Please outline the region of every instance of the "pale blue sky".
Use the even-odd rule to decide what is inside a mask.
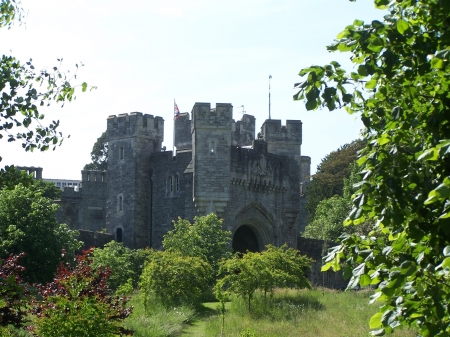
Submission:
[[[345,26],[357,19],[369,21],[382,17],[383,12],[375,9],[371,0],[352,2],[345,0],[232,0],[224,1],[208,0],[122,1],[114,0],[21,0],[26,12],[25,25],[0,30],[0,53],[13,55],[24,61],[32,57],[37,68],[50,68],[57,64],[56,58],[64,58],[63,68],[75,70],[75,63],[83,62],[85,66],[78,71],[78,83],[85,81],[98,87],[96,91],[78,94],[75,102],[66,104],[64,108],[54,106],[41,111],[50,119],[60,119],[62,132],[72,135],[55,151],[43,153],[24,153],[19,144],[11,145],[0,139],[2,166],[11,164],[43,167],[44,178],[80,179],[80,169],[89,162],[92,145],[105,129],[107,116],[138,111],[164,117],[165,121],[165,146],[172,149],[173,103],[175,97],[181,112],[190,112],[195,102],[230,103],[234,106],[234,119],[240,119],[243,104],[247,113],[257,118],[257,132],[268,115],[268,76],[272,74],[272,119],[300,119],[303,123],[303,137],[302,154],[312,157],[312,172],[326,154],[357,137],[362,124],[357,117],[348,115],[343,111],[327,111],[307,112],[302,102],[293,102],[293,84],[302,79],[297,75],[300,69],[315,64],[322,65],[336,59],[350,68],[349,54],[329,54],[325,48]]]

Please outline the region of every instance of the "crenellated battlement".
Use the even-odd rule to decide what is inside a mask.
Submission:
[[[133,112],[129,114],[126,113],[122,114],[109,116],[107,120],[107,127],[108,139],[117,138],[124,138],[139,135],[145,135],[153,139],[158,139],[162,142],[164,134],[164,119],[160,116],[155,117],[149,114],[144,114],[140,112]]]
[[[86,184],[93,183],[107,183],[107,172],[105,171],[84,170],[83,170],[81,171],[82,177],[82,186],[85,188]]]
[[[262,139],[267,142],[268,152],[276,154],[294,156],[300,155],[300,149],[302,142],[302,122],[299,120],[287,120],[285,126],[281,125],[281,120],[266,120],[262,126],[260,134]]]
[[[193,108],[191,113],[192,117],[191,130],[202,128],[215,128],[226,129],[231,130],[232,118],[233,112],[233,108],[232,104],[228,103],[216,103],[216,108],[211,109],[211,103],[202,103],[196,102]]]
[[[285,142],[295,142],[301,144],[302,138],[302,122],[299,120],[287,120],[285,126],[281,125],[281,120],[266,120],[261,129],[261,134],[263,138],[266,142],[280,141]]]

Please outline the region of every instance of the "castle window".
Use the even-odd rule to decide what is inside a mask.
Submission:
[[[175,189],[178,193],[179,189],[179,179],[178,175],[176,176],[175,177],[175,185],[176,187]]]
[[[169,192],[172,193],[173,191],[173,178],[171,175],[169,178],[169,184],[168,182],[169,186],[168,186],[169,188]]]
[[[210,154],[214,154],[215,152],[215,145],[214,141],[212,141],[210,142],[210,146],[209,151],[210,149]]]
[[[124,159],[124,147],[120,147],[119,150],[119,159],[122,160]]]
[[[123,195],[121,194],[122,195],[118,195],[118,197],[117,202],[118,200],[117,206],[117,210],[118,212],[122,212],[123,210]]]
[[[117,228],[116,231],[116,241],[118,242],[122,242],[123,238],[123,232],[122,228]]]

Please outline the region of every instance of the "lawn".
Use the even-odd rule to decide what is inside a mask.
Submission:
[[[226,304],[225,322],[223,336],[228,337],[253,336],[264,337],[314,337],[354,337],[369,336],[369,319],[377,310],[377,304],[368,305],[370,291],[344,292],[340,291],[316,289],[312,290],[292,290],[277,290],[273,298],[267,297],[265,301],[262,293],[256,293],[249,312],[245,301],[239,298],[234,298]],[[183,336],[210,337],[221,336],[222,319],[217,309],[218,303],[213,302],[205,303],[198,308],[194,309],[186,307],[166,308],[155,303],[150,304],[149,312],[146,316],[138,293],[132,297],[132,303],[135,308],[133,313],[126,321],[127,327],[135,330],[136,337]],[[404,329],[395,332],[392,337],[412,337],[417,335],[412,331]]]

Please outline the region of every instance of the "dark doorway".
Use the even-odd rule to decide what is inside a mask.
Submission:
[[[116,233],[116,241],[118,242],[122,242],[122,228],[117,228]]]
[[[259,252],[259,247],[257,238],[255,234],[251,228],[245,225],[243,225],[237,229],[234,235],[232,244],[232,248],[234,252],[246,253],[246,251],[255,252]]]

